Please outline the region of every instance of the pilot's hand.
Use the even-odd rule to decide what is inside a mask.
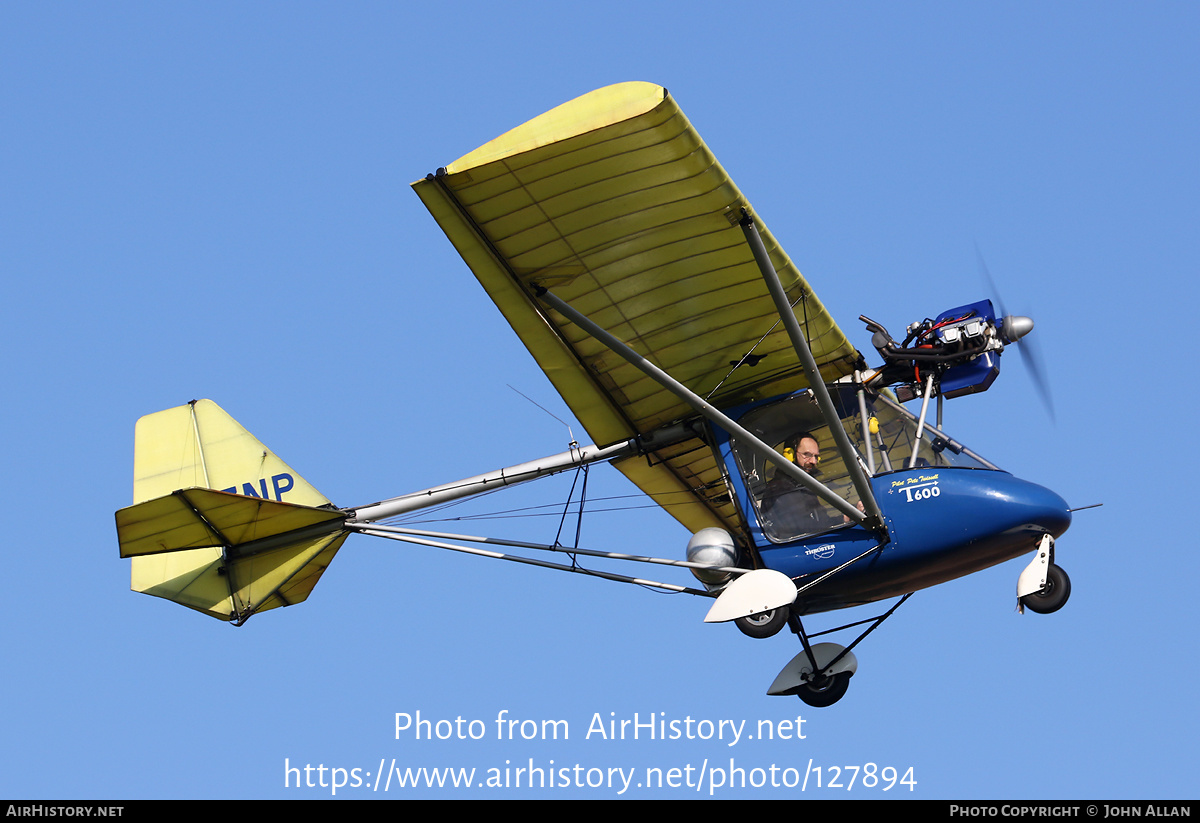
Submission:
[[[857,504],[857,509],[861,512],[865,514],[865,508],[863,502],[860,500]],[[849,523],[851,519],[847,516],[843,514],[843,523]]]

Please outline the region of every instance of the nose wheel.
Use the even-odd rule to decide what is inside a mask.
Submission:
[[[1065,605],[1070,595],[1071,589],[1070,579],[1062,568],[1051,563],[1047,570],[1046,582],[1042,589],[1036,592],[1020,598],[1021,605],[1038,614],[1047,614],[1055,612]]]

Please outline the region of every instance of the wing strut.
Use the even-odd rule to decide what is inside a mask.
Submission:
[[[603,329],[545,288],[537,285],[534,290],[538,297],[623,358],[679,397],[696,411],[746,445],[760,457],[776,466],[778,470],[805,486],[830,504],[852,521],[874,529],[885,541],[887,534],[873,497],[865,498],[876,513],[876,521],[872,526],[862,512],[804,471],[773,448],[714,407],[607,331]],[[840,431],[840,426],[830,425],[831,429]],[[825,386],[818,380],[818,385]]]
[[[861,523],[873,531],[886,534],[881,512],[875,499],[869,481],[859,462],[859,457],[843,427],[810,348],[751,216],[744,208],[740,224],[790,339],[802,365],[811,388],[835,441],[836,447],[849,473],[855,489],[864,505],[866,519]]]

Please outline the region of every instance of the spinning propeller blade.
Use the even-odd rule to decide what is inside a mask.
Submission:
[[[1018,347],[1023,365],[1031,377],[1037,392],[1052,421],[1056,420],[1053,401],[1040,350],[1036,337],[1026,337],[1034,327],[1034,321],[1026,316],[1010,315],[977,244],[975,248],[979,267],[1002,317],[1001,332],[1007,344],[1021,341]]]

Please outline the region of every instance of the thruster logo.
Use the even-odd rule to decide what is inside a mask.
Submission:
[[[833,556],[835,551],[835,544],[823,544],[818,546],[813,547],[806,550],[805,554],[815,559],[826,560]]]

